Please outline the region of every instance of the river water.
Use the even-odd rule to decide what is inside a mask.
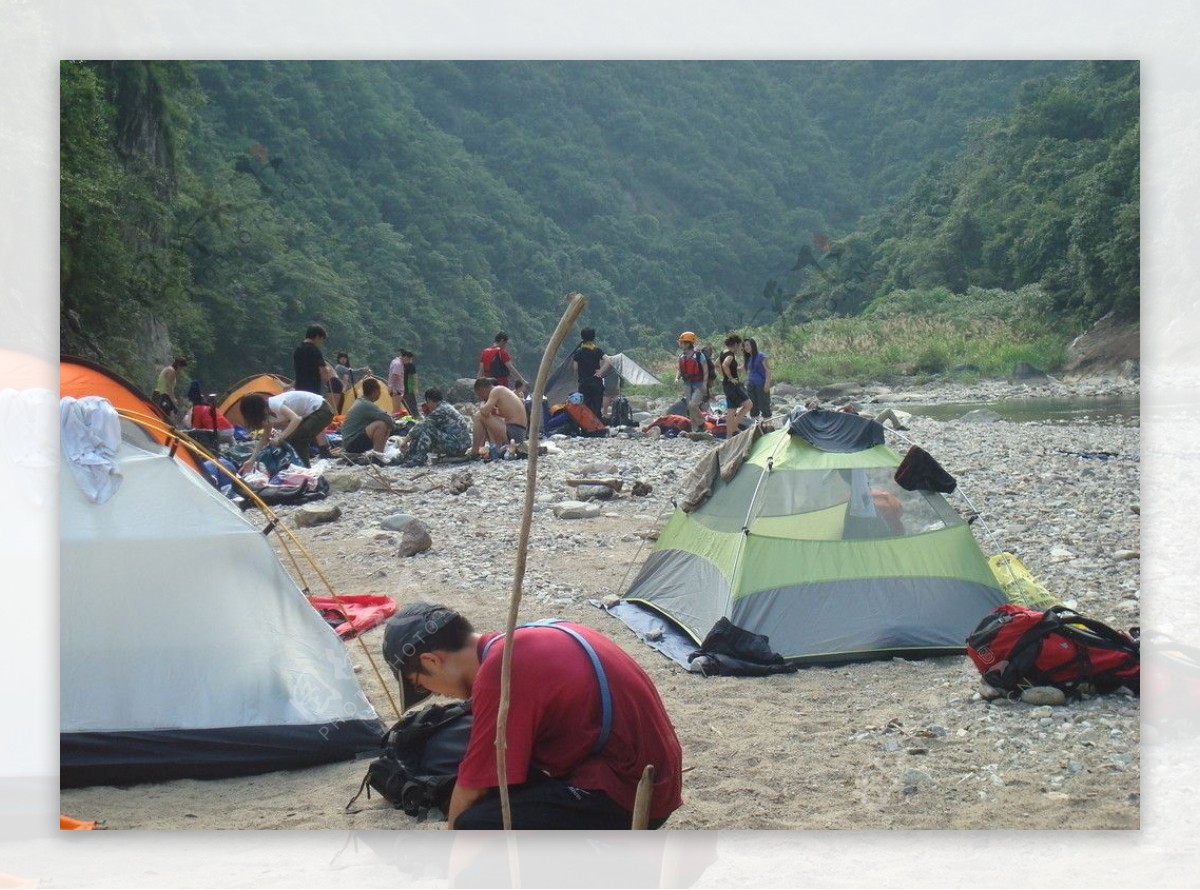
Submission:
[[[973,410],[984,409],[996,412],[1002,419],[1013,422],[1039,422],[1114,425],[1137,425],[1140,421],[1140,399],[1134,395],[1102,398],[1045,398],[1017,399],[978,403],[944,403],[931,405],[905,404],[897,406],[910,413],[942,421],[958,419]]]

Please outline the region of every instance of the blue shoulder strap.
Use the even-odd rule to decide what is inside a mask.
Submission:
[[[592,749],[592,755],[598,754],[604,747],[611,733],[613,709],[611,690],[602,664],[594,648],[583,636],[573,629],[562,625],[559,619],[544,619],[517,626],[516,630],[527,627],[547,627],[556,629],[570,635],[583,649],[588,656],[596,675],[600,693],[602,712],[601,731]],[[481,660],[486,657],[493,644],[504,635],[500,634],[488,641],[484,647]]]

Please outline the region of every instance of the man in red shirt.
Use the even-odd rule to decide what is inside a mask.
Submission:
[[[637,784],[647,763],[655,768],[649,825],[657,829],[681,803],[682,752],[671,721],[650,678],[631,657],[603,634],[579,624],[520,626],[515,633],[506,739],[506,762],[513,829],[629,829]],[[443,606],[421,603],[408,606],[389,619],[383,644],[384,656],[401,682],[405,708],[431,693],[472,700],[473,726],[447,814],[450,829],[494,829],[503,827],[498,787],[495,740],[499,704],[502,652],[508,642],[502,634],[476,633],[464,616]]]
[[[511,388],[515,388],[511,380],[518,384],[525,384],[525,379],[515,367],[511,354],[507,348],[509,338],[506,332],[501,331],[496,334],[493,345],[486,347],[481,351],[478,371],[476,377],[488,377],[493,379],[497,385]]]

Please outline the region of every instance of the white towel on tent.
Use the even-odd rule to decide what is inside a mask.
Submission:
[[[849,516],[868,518],[879,516],[873,498],[870,492],[869,482],[866,471],[860,468],[850,469],[850,483],[851,490],[849,498],[848,511]]]
[[[122,438],[119,416],[108,400],[97,396],[87,396],[80,399],[64,396],[60,402],[60,424],[61,446],[78,486],[93,503],[105,503],[117,490],[122,479],[115,457]]]

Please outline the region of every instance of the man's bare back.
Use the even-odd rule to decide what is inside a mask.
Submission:
[[[527,426],[528,418],[524,401],[509,388],[502,386],[493,386],[486,399],[481,406],[480,410],[485,417],[494,415],[500,417],[506,425]]]

